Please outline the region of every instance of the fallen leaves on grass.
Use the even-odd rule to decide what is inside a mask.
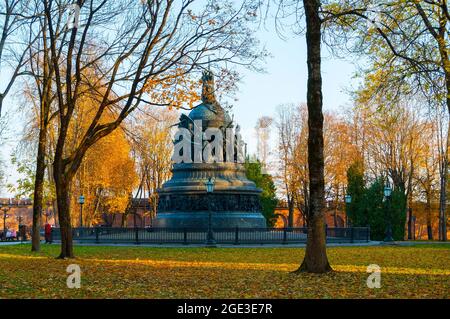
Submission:
[[[334,272],[321,275],[313,274],[292,274],[304,256],[304,250],[297,248],[235,248],[231,249],[104,247],[76,247],[75,253],[78,258],[70,260],[55,260],[59,246],[44,246],[40,254],[32,254],[28,245],[0,247],[0,298],[431,298],[449,298],[450,284],[450,249],[443,247],[339,247],[327,249]],[[366,269],[369,264],[379,264],[382,274],[381,289],[369,289],[366,284],[367,276]],[[81,289],[69,289],[66,285],[67,276],[66,267],[73,263],[81,265]]]

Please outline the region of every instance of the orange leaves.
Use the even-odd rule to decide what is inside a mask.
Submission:
[[[324,144],[325,166],[325,177],[326,181],[332,188],[336,188],[335,192],[339,192],[339,189],[342,189],[347,182],[347,169],[353,162],[359,158],[357,146],[353,144],[352,135],[353,134],[351,125],[343,119],[332,113],[326,113],[324,123]]]
[[[137,177],[133,161],[131,157],[131,148],[123,130],[117,129],[94,144],[85,155],[73,182],[72,189],[72,209],[73,225],[79,225],[79,206],[76,198],[82,193],[86,198],[83,210],[83,217],[84,225],[96,224],[103,212],[123,212],[127,206],[129,194],[137,184]],[[97,110],[97,101],[91,97],[86,96],[80,100],[77,109],[76,119],[71,126],[70,143],[76,144],[91,122]],[[115,118],[113,111],[107,111],[101,116],[100,123],[112,122]]]
[[[197,20],[198,17],[195,15],[194,14],[192,10],[190,8],[189,10],[188,8],[187,13],[192,20]]]
[[[179,67],[160,75],[156,75],[148,80],[144,87],[147,94],[149,94],[151,102],[157,104],[167,105],[169,109],[181,107],[186,104],[191,108],[193,107],[193,103],[200,99],[198,92],[200,84],[198,80],[192,79],[185,69]]]

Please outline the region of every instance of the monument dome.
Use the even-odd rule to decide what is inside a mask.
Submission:
[[[217,101],[214,93],[215,87],[214,82],[214,78],[211,72],[207,71],[203,73],[202,80],[202,103],[195,107],[188,115],[191,120],[203,120],[206,127],[227,127],[233,123],[227,111],[222,108]]]
[[[261,212],[260,194],[261,190],[251,181],[247,179],[243,162],[243,156],[225,154],[231,150],[222,142],[225,151],[221,152],[214,150],[216,157],[214,162],[196,159],[194,154],[188,155],[197,148],[203,154],[213,140],[218,143],[216,135],[208,140],[208,129],[219,130],[224,139],[232,137],[233,144],[230,148],[236,153],[240,151],[240,136],[238,127],[234,128],[233,122],[227,111],[223,109],[217,101],[214,92],[215,88],[213,74],[209,71],[204,71],[202,78],[202,103],[197,106],[187,115],[181,115],[178,126],[179,130],[192,133],[188,136],[184,135],[175,142],[174,159],[180,154],[184,155],[183,161],[174,163],[172,169],[172,178],[162,185],[158,192],[159,197],[157,215],[155,221],[155,227],[198,227],[207,228],[209,212],[212,212],[212,228],[245,227],[266,227],[266,222]],[[214,181],[214,192],[207,194],[205,183],[210,179]],[[177,143],[188,143],[188,147],[180,152]],[[195,130],[200,130],[201,144],[195,137]],[[224,161],[220,160],[222,155]]]

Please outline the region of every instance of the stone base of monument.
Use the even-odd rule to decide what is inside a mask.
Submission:
[[[211,223],[213,228],[232,228],[236,227],[243,228],[266,228],[266,221],[262,214],[258,213],[232,212],[220,212],[216,213],[212,212]],[[158,213],[156,218],[154,221],[154,227],[181,228],[208,228],[209,212],[195,212]]]

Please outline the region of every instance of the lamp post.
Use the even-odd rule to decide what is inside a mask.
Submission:
[[[20,215],[16,217],[17,220],[19,224],[19,228],[22,224],[23,216],[22,218],[21,213],[18,214]]]
[[[394,240],[392,236],[391,213],[391,201],[392,189],[388,183],[384,188],[384,195],[386,199],[387,203],[387,208],[385,216],[387,225],[385,235],[384,242],[390,242],[394,241]]]
[[[21,212],[19,212],[19,216],[16,216],[16,220],[17,220],[19,225],[18,226],[18,233],[17,237],[20,236],[22,242],[27,239],[24,237],[26,236],[25,233],[24,226],[22,224],[23,216],[22,218]]]
[[[85,202],[85,197],[82,195],[80,195],[78,199],[78,203],[80,204],[80,228],[83,227],[83,222],[82,215],[83,205]]]
[[[209,247],[216,247],[216,243],[212,229],[212,222],[211,201],[211,194],[213,193],[214,189],[214,182],[210,177],[206,183],[205,183],[207,195],[208,207],[208,215],[209,213],[208,220],[208,229],[206,246]]]
[[[350,194],[346,194],[345,197],[346,208],[345,213],[345,221],[347,228],[348,226],[348,206],[351,204],[352,200],[352,196]]]

